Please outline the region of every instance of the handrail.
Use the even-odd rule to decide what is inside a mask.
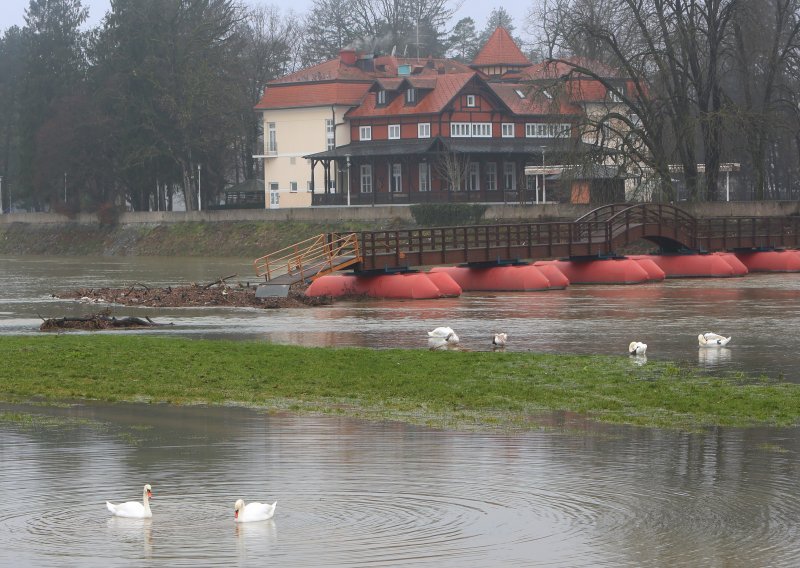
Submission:
[[[357,234],[351,233],[341,236],[333,232],[332,234],[321,234],[259,258],[254,261],[254,266],[257,276],[266,278],[268,282],[280,276],[288,275],[296,276],[299,281],[308,278],[315,278],[338,268],[351,265],[361,261],[358,238]]]

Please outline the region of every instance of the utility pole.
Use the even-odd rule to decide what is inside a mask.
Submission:
[[[198,163],[197,167],[198,175],[198,211],[202,211],[201,200],[201,164]]]
[[[4,176],[0,175],[0,214],[3,214],[4,212],[2,196],[2,185],[3,177]]]

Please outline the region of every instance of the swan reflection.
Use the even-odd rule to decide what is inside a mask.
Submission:
[[[152,518],[129,518],[113,516],[108,519],[106,524],[110,534],[118,541],[133,542],[142,541],[144,557],[148,559],[151,558],[153,541],[152,530]]]
[[[702,365],[714,366],[723,363],[729,362],[732,354],[731,349],[722,347],[710,349],[702,347],[698,349],[698,363]]]

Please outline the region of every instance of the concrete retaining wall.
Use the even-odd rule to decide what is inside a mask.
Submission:
[[[409,206],[404,205],[378,206],[326,207],[260,210],[251,209],[180,212],[125,212],[119,218],[120,224],[160,224],[186,222],[286,221],[290,220],[320,223],[343,221],[384,221],[388,219],[413,222]],[[688,212],[698,217],[744,216],[777,216],[800,215],[800,202],[720,202],[716,203],[680,204]],[[545,205],[522,205],[502,204],[490,205],[484,219],[517,220],[521,222],[553,219],[574,220],[591,210],[594,206],[553,203]],[[13,213],[0,215],[0,225],[19,223],[42,225],[63,224],[80,224],[95,225],[99,221],[94,213],[82,213],[71,219],[57,213]]]

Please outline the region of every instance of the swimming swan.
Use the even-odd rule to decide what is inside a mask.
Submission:
[[[452,328],[448,327],[438,327],[431,331],[427,332],[429,338],[440,339],[447,343],[452,344],[459,344],[459,338]]]
[[[243,522],[264,521],[272,518],[276,507],[277,501],[270,505],[258,502],[253,502],[246,505],[243,499],[238,499],[235,503],[235,522]]]
[[[629,344],[628,350],[630,355],[645,355],[647,348],[647,344],[640,342],[634,341]]]
[[[493,347],[505,347],[507,340],[507,333],[495,333],[492,342]]]
[[[152,493],[150,484],[145,484],[143,490],[143,503],[131,501],[115,505],[107,501],[106,505],[109,511],[116,516],[131,518],[152,518],[152,513],[149,504],[149,498],[152,497]]]
[[[698,336],[699,346],[725,346],[731,339],[731,337],[725,337],[712,332],[706,332]]]

